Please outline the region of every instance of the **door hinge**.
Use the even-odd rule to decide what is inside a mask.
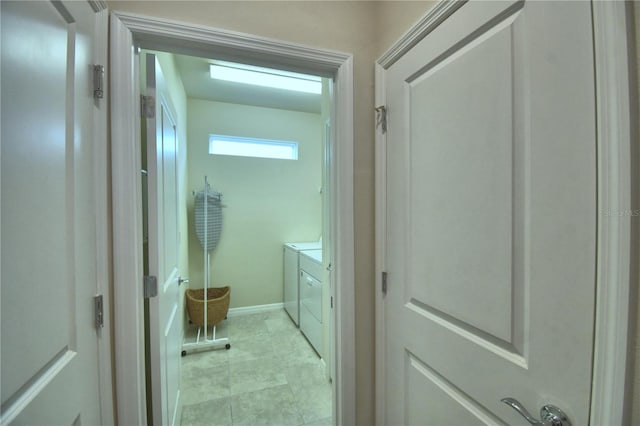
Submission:
[[[333,296],[331,296],[330,299],[330,308],[333,309],[334,305],[333,300]]]
[[[153,96],[149,96],[141,95],[141,114],[142,118],[155,118],[155,99]]]
[[[382,283],[382,291],[383,295],[386,295],[387,293],[387,273],[386,271],[382,271],[381,277]]]
[[[103,294],[98,295],[94,296],[94,313],[95,317],[94,319],[95,323],[95,327],[98,329],[103,328],[104,324],[104,317],[103,298]]]
[[[387,111],[386,106],[379,106],[375,108],[376,116],[376,130],[379,126],[380,127],[383,134],[386,134],[387,130]]]
[[[152,298],[157,296],[158,292],[157,277],[153,276],[144,276],[143,284],[144,286],[144,298]]]
[[[93,64],[93,83],[94,91],[93,95],[95,99],[102,99],[104,96],[104,87],[105,67],[102,65]]]

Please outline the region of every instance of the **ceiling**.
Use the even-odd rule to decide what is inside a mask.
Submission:
[[[304,93],[287,90],[269,88],[253,85],[210,79],[209,65],[211,60],[203,58],[181,55],[174,55],[177,68],[181,76],[187,97],[221,102],[250,105],[314,113],[320,113],[321,107],[321,95]]]

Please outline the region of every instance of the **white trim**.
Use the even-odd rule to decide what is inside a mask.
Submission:
[[[114,423],[114,415],[115,401],[113,397],[112,340],[111,305],[111,254],[110,227],[111,219],[109,213],[109,167],[107,159],[109,155],[108,134],[108,97],[94,102],[94,157],[93,161],[95,181],[94,191],[96,203],[96,281],[97,293],[103,295],[104,322],[103,328],[97,330],[98,338],[98,358],[101,422],[106,425]],[[94,52],[93,64],[108,65],[108,33],[109,13],[104,7],[95,13]],[[109,92],[108,84],[105,80],[103,91],[107,97]],[[96,4],[93,10],[102,6]]]
[[[385,70],[387,69],[424,38],[434,29],[461,7],[468,1],[466,0],[441,0],[434,6],[412,27],[378,59],[377,64],[381,65]]]
[[[107,4],[105,1],[101,0],[87,0],[89,4],[96,14],[98,14],[98,12],[105,11],[107,10]]]
[[[631,116],[632,107],[630,96],[629,52],[632,47],[627,38],[630,31],[627,23],[628,5],[624,2],[611,2],[593,1],[592,5],[594,28],[598,154],[598,225],[597,292],[593,376],[590,417],[590,424],[628,424],[631,406],[630,379],[626,373],[631,370],[629,332],[634,327],[630,324],[635,300],[629,300],[639,274],[632,255],[638,248],[638,238],[634,233],[629,215],[606,221],[604,211],[632,211],[633,192],[638,190],[638,182],[633,181],[633,173],[638,164],[633,164],[633,126],[637,124]],[[376,133],[376,275],[376,424],[383,424],[385,419],[384,334],[384,306],[381,294],[379,276],[385,265],[385,213],[384,209],[385,189],[385,166],[384,137]],[[444,0],[436,5],[377,61],[376,74],[376,86],[383,85],[386,70],[463,4]],[[384,89],[376,87],[376,107],[385,103]]]
[[[637,185],[632,176],[633,165],[632,126],[636,124],[631,117],[630,78],[636,78],[629,73],[629,51],[634,47],[628,41],[627,8],[626,2],[609,2],[593,1],[592,5],[594,30],[598,155],[598,242],[596,312],[593,377],[590,424],[594,425],[607,424],[628,424],[631,407],[630,377],[626,374],[630,367],[629,351],[633,346],[629,336],[631,313],[629,304],[635,304],[635,299],[631,300],[633,282],[638,282],[631,267],[636,263],[631,256],[633,252],[632,224],[630,216],[615,217],[607,216],[607,212],[625,211],[630,212],[632,208],[632,191],[637,190]]]
[[[284,305],[281,301],[280,303],[267,304],[250,306],[245,307],[231,308],[229,309],[227,317],[235,317],[254,314],[258,313],[275,311],[284,309]]]
[[[336,71],[350,55],[340,52],[312,47],[228,30],[222,30],[210,27],[130,13],[115,11],[111,13],[118,17],[125,27],[135,33],[136,43],[142,43],[149,49],[166,49],[168,45],[179,48],[182,52],[201,56],[206,50],[210,56],[213,50],[216,56],[223,60],[232,60],[252,58],[257,60],[255,65],[280,68],[287,67],[291,71],[333,77]]]
[[[381,290],[382,282],[382,273],[386,268],[386,200],[387,196],[386,185],[386,135],[379,126],[376,130],[375,137],[375,184],[376,190],[375,223],[376,234],[375,249],[375,286],[376,316],[375,320],[376,334],[376,346],[375,351],[376,373],[375,380],[376,386],[375,401],[375,417],[376,425],[384,426],[386,417],[386,375],[384,366],[386,365],[386,329],[385,324],[386,320],[384,298]],[[381,64],[375,63],[375,106],[385,106],[387,101],[386,90],[385,70]],[[375,114],[375,110],[370,113]]]
[[[133,46],[133,35],[116,16],[111,15],[110,26],[111,132],[112,194],[113,236],[113,310],[114,316],[116,408],[118,423],[125,425],[147,425],[146,404],[144,335],[143,319],[144,309],[142,289],[143,266],[142,259],[142,233],[141,154],[139,147],[140,126],[137,69]]]
[[[349,54],[168,20],[112,11],[111,24],[111,80],[113,95],[111,107],[114,239],[114,293],[116,332],[116,380],[119,424],[144,424],[145,395],[144,388],[144,354],[142,318],[141,217],[139,142],[139,109],[137,79],[133,57],[134,47],[141,43],[147,48],[165,50],[170,46],[172,50],[199,56],[211,55],[213,51],[224,60],[233,60],[241,57],[256,64],[335,78],[336,91],[334,103],[335,119],[334,171],[336,178],[336,190],[333,194],[335,263],[336,307],[335,337],[336,381],[334,394],[336,414],[334,424],[355,425],[355,332],[354,265],[353,160],[354,126],[353,57]]]
[[[332,237],[334,266],[331,279],[335,293],[334,308],[335,306],[334,338],[335,344],[333,357],[335,368],[334,404],[335,414],[334,423],[347,426],[356,424],[355,408],[356,404],[355,300],[354,216],[353,157],[354,123],[354,71],[353,56],[348,56],[336,71],[334,99],[332,114],[334,120],[332,144],[333,159],[332,170],[332,200],[331,207],[333,211]]]

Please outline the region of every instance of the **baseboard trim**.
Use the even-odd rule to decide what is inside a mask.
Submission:
[[[279,303],[250,306],[246,307],[230,308],[227,316],[232,317],[246,315],[283,309],[284,306],[282,302]]]

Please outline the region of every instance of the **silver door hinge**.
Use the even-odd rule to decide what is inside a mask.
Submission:
[[[157,296],[158,292],[157,277],[153,276],[144,276],[143,282],[144,290],[143,288],[144,294],[144,298],[152,298]]]
[[[386,106],[379,106],[375,108],[376,116],[376,130],[379,126],[380,127],[383,134],[386,134],[387,130],[387,113]]]
[[[103,328],[104,324],[104,318],[103,299],[103,295],[102,294],[94,296],[94,303],[95,327],[98,329]]]
[[[141,114],[142,118],[155,118],[155,99],[153,96],[149,96],[141,95],[140,99],[141,107]]]
[[[383,295],[386,295],[387,293],[387,273],[388,272],[384,271],[382,273],[382,291]]]
[[[94,91],[93,95],[95,99],[102,99],[104,96],[104,86],[105,68],[103,65],[99,65],[95,64],[97,65],[93,65],[93,83]]]

